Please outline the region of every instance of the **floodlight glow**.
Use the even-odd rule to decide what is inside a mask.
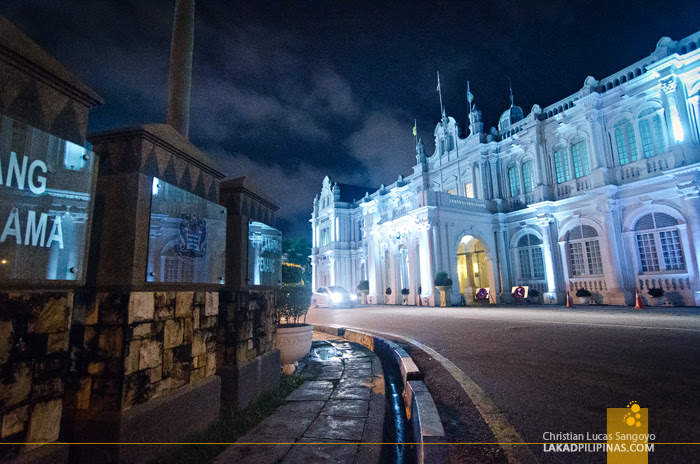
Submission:
[[[354,301],[358,299],[358,297],[356,295],[352,294],[351,296],[350,294],[350,299]]]
[[[342,295],[340,294],[331,294],[331,298],[333,302],[338,303],[342,301]]]
[[[157,195],[159,191],[160,186],[158,178],[154,177],[153,179],[152,188],[152,195]]]
[[[679,143],[684,141],[684,133],[677,107],[671,107],[671,116],[673,132],[675,141]]]

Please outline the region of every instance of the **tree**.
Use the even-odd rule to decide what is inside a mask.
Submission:
[[[283,250],[283,262],[296,264],[302,267],[302,280],[305,282],[311,282],[311,267],[309,261],[309,257],[311,253],[311,242],[308,237],[290,237],[288,238],[283,238],[282,246]]]

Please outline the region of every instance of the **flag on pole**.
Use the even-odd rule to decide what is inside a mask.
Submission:
[[[473,102],[474,96],[470,91],[469,82],[468,80],[467,95],[467,99],[470,104]]]
[[[437,87],[436,91],[440,92],[440,86],[439,71],[437,74],[437,81],[438,79]]]
[[[417,136],[417,120],[414,120],[413,135],[416,136]]]

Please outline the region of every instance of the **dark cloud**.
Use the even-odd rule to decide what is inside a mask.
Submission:
[[[467,80],[489,129],[508,106],[508,78],[512,79],[516,102],[527,113],[535,102],[544,107],[577,91],[588,74],[599,79],[650,54],[661,35],[679,39],[698,30],[698,8],[692,0],[619,2],[531,0],[524,2],[508,0],[378,2],[374,1],[240,2],[205,0],[197,2],[191,123],[191,140],[214,157],[230,176],[249,175],[281,206],[279,214],[286,233],[307,233],[312,200],[326,174],[335,181],[378,186],[410,173],[416,157],[411,129],[415,118],[428,152],[433,153],[433,131],[440,116],[435,73],[440,70],[445,106],[465,132]],[[64,0],[57,2],[34,0],[2,0],[0,11],[105,98],[107,104],[90,114],[90,129],[94,131],[165,120],[167,79],[173,0]]]

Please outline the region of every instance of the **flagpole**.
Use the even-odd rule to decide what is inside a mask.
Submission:
[[[439,75],[439,71],[437,72],[437,76],[438,84],[437,89],[439,93],[440,105],[441,111],[441,115],[444,119],[444,110],[441,93],[441,89]]]
[[[468,113],[470,114],[472,110],[472,104],[470,98],[471,93],[470,90],[470,82],[468,81],[467,93],[468,107]]]
[[[415,143],[417,147],[417,119],[414,119],[414,133]]]

